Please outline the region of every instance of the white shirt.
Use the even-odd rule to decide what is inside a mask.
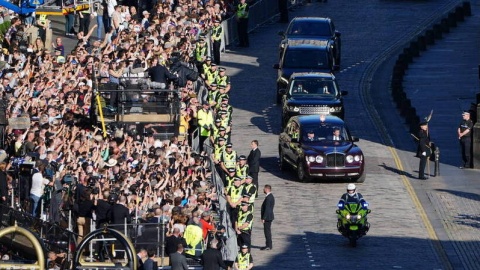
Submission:
[[[38,197],[40,197],[43,195],[44,191],[44,186],[48,184],[49,182],[49,180],[44,178],[40,172],[36,172],[38,173],[33,174],[32,179],[32,186],[30,192],[30,194],[32,194]]]

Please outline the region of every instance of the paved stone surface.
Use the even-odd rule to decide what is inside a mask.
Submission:
[[[368,176],[367,181],[359,186],[359,191],[369,200],[373,212],[369,218],[372,228],[368,235],[360,240],[357,249],[350,248],[347,241],[336,230],[335,208],[339,197],[344,192],[346,183],[297,183],[294,173],[280,173],[277,164],[277,145],[280,122],[280,109],[274,104],[276,72],[271,68],[277,58],[277,49],[279,38],[276,33],[287,26],[279,23],[262,26],[250,35],[252,48],[246,49],[233,49],[222,56],[222,65],[228,68],[228,72],[232,77],[232,103],[234,107],[234,148],[241,154],[248,154],[250,140],[259,139],[262,152],[260,184],[272,184],[277,199],[276,218],[273,226],[274,246],[273,251],[261,251],[257,248],[264,245],[263,231],[257,210],[253,234],[255,269],[309,269],[313,268],[394,269],[448,269],[439,260],[428,234],[403,181],[402,175],[413,174],[417,167],[417,159],[412,159],[415,148],[401,118],[390,108],[392,104],[388,92],[388,78],[392,66],[379,70],[381,80],[365,82],[372,85],[373,104],[366,104],[361,83],[368,69],[375,62],[385,60],[391,51],[399,49],[398,45],[419,31],[439,14],[448,10],[460,1],[381,1],[373,0],[357,1],[338,0],[325,3],[312,3],[296,10],[291,15],[330,16],[341,32],[343,41],[342,70],[337,75],[341,88],[350,92],[346,99],[346,119],[355,135],[361,138],[360,145],[365,152]],[[473,258],[478,257],[478,238],[470,237],[465,233],[478,233],[478,198],[474,195],[480,193],[477,185],[473,185],[473,179],[479,179],[477,171],[459,171],[453,168],[455,157],[445,159],[448,164],[442,164],[442,176],[433,181],[421,182],[410,179],[455,269],[479,269]],[[404,167],[402,171],[374,125],[367,107],[372,105],[376,107],[391,136]],[[444,103],[428,106],[427,111],[433,108],[435,112],[434,125],[441,114],[447,117],[449,113],[440,113]],[[455,146],[447,147],[442,145],[446,154],[453,155]],[[62,34],[63,25],[58,23],[53,36]],[[466,81],[461,77],[455,77],[455,86]],[[478,57],[464,57],[465,60],[478,62]],[[66,45],[73,45],[73,39],[64,38]],[[448,134],[448,129],[438,130],[439,134]],[[451,68],[445,65],[452,72],[466,67]],[[476,249],[464,254],[466,247]],[[257,201],[258,207],[263,199],[262,194]],[[63,22],[63,17],[56,17],[58,22]],[[469,91],[475,86],[466,84]],[[435,50],[433,47],[421,57]],[[452,117],[455,126],[458,118]],[[426,70],[419,67],[417,73]],[[459,226],[468,227],[465,231]],[[422,64],[419,58],[416,63]]]
[[[359,241],[359,246],[355,249],[350,248],[347,240],[340,236],[336,229],[335,206],[340,195],[344,192],[346,183],[310,183],[304,184],[296,182],[294,173],[283,173],[278,170],[277,144],[280,122],[280,109],[274,103],[276,72],[270,67],[275,63],[279,38],[275,33],[284,29],[286,25],[274,24],[263,26],[250,36],[252,49],[234,49],[223,56],[223,64],[232,76],[232,103],[235,108],[233,145],[239,153],[247,154],[250,140],[259,139],[263,155],[260,184],[272,183],[277,198],[276,217],[274,224],[274,251],[261,251],[256,248],[265,245],[258,210],[254,226],[253,253],[256,269],[299,269],[322,268],[327,269],[348,267],[358,269],[443,269],[422,222],[396,168],[396,163],[389,149],[384,145],[371,119],[361,96],[360,83],[369,65],[384,58],[384,51],[393,48],[418,31],[437,14],[449,9],[453,1],[419,2],[363,1],[359,3],[341,0],[324,3],[313,3],[297,10],[290,16],[311,15],[332,17],[341,33],[343,41],[342,70],[337,76],[342,89],[350,92],[346,99],[347,112],[346,118],[354,134],[362,139],[360,143],[366,154],[368,176],[366,182],[358,188],[370,201],[373,211],[369,219],[372,224],[372,229],[367,236]],[[258,206],[264,197],[260,196]]]
[[[480,28],[480,2],[472,1],[472,17],[466,17],[465,21],[458,23],[458,27],[453,28],[418,58],[414,62],[409,68],[405,77],[404,87],[408,97],[419,114],[426,116],[433,109],[434,113],[429,127],[432,139],[441,149],[441,177],[424,184],[422,188],[418,190],[424,201],[430,201],[438,216],[438,222],[445,230],[444,246],[450,246],[455,252],[453,263],[456,269],[480,269],[479,252],[480,247],[479,234],[480,222],[479,218],[480,184],[478,180],[480,176],[480,170],[461,170],[456,167],[461,164],[460,149],[456,134],[456,130],[461,119],[461,111],[470,109],[470,104],[475,102],[475,95],[479,92],[478,67],[480,60],[480,53],[478,49],[480,38],[480,32],[471,30]]]

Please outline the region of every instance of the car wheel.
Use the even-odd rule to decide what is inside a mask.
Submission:
[[[282,150],[279,150],[279,166],[281,171],[285,171],[287,168],[287,166],[284,155]]]
[[[366,172],[365,172],[357,179],[356,180],[357,183],[361,183],[365,182],[366,178]]]
[[[301,161],[298,162],[297,171],[297,176],[300,182],[306,182],[310,179],[309,178],[305,170],[304,163]]]

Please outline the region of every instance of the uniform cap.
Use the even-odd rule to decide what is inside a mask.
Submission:
[[[248,175],[247,174],[246,179],[253,179],[252,176]]]
[[[221,110],[217,113],[220,115],[226,115],[228,112],[224,110]]]
[[[219,71],[221,72],[222,71],[226,71],[226,68],[222,67],[219,67]]]
[[[218,66],[214,63],[211,63],[211,67]]]
[[[463,111],[462,115],[470,115],[470,112],[468,111]]]
[[[227,140],[223,137],[220,137],[217,139],[220,143],[220,141],[224,141]]]
[[[209,56],[208,56],[204,59],[207,61],[211,61],[213,59]]]
[[[246,156],[245,155],[241,155],[240,157],[239,155],[239,160],[246,160]]]
[[[252,197],[249,195],[251,194],[245,193],[247,194],[243,194],[243,197],[248,198]],[[243,206],[243,203],[242,204]]]
[[[235,172],[236,171],[235,168],[230,168],[229,167],[228,172]],[[236,176],[234,180],[237,180],[235,179],[239,177],[237,177]]]
[[[229,99],[229,97],[227,96],[223,96],[222,99],[222,101],[228,101]]]
[[[241,206],[248,206],[251,205],[247,202],[243,202],[242,201]],[[247,197],[251,196],[247,194],[243,196],[249,196]]]
[[[226,131],[226,128],[224,127],[219,127],[219,131]]]
[[[248,246],[246,245],[242,245],[241,249],[242,247],[242,249],[247,248],[248,250]]]
[[[233,147],[233,144],[231,143],[229,143],[225,146],[228,148],[229,148]]]
[[[218,118],[215,120],[215,123],[221,123],[222,120]]]
[[[241,178],[237,177],[236,178],[235,176],[234,181],[241,181]]]
[[[211,83],[210,86],[212,87],[216,87],[217,85],[217,83]]]

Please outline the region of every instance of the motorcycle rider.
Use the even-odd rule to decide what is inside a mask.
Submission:
[[[356,188],[355,184],[351,183],[347,185],[347,192],[342,195],[338,204],[339,210],[343,210],[346,203],[360,203],[363,209],[367,209],[368,208],[368,204],[367,202],[360,193],[356,192]]]

